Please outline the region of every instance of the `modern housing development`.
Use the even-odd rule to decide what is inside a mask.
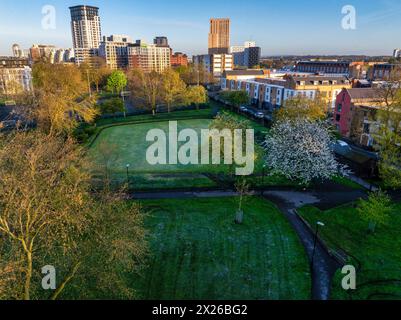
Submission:
[[[343,88],[351,88],[352,86],[350,81],[347,77],[338,75],[334,76],[326,75],[298,74],[280,74],[276,75],[258,70],[253,70],[245,71],[225,71],[221,79],[221,85],[222,89],[231,91],[242,90],[246,91],[252,100],[252,102],[262,108],[270,109],[282,107],[286,100],[299,96],[305,97],[313,99],[318,96],[323,99],[327,104],[328,111],[334,110],[336,98]]]

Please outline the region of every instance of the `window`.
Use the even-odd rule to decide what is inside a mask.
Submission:
[[[363,131],[365,134],[369,134],[370,132],[370,124],[364,124]]]
[[[342,111],[342,104],[338,104],[337,108],[337,112],[341,113]]]
[[[267,102],[271,101],[270,100],[270,88],[268,87],[266,87],[265,100]]]
[[[341,115],[340,114],[336,114],[336,120],[338,123],[341,119]]]

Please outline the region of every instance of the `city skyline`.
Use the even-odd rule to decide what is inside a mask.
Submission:
[[[138,1],[133,2],[124,0],[108,3],[96,0],[88,1],[47,1],[46,5],[52,5],[57,9],[56,30],[41,30],[43,1],[33,0],[25,4],[5,0],[0,18],[0,55],[10,55],[12,44],[17,43],[24,49],[28,48],[33,44],[49,44],[64,48],[72,47],[69,6],[78,5],[93,5],[99,7],[102,24],[102,36],[114,34],[126,34],[135,39],[145,39],[150,43],[154,36],[166,36],[174,50],[184,52],[190,55],[207,53],[209,24],[210,18],[226,17],[231,19],[231,45],[237,45],[249,40],[256,41],[263,51],[263,55],[344,54],[391,55],[394,48],[401,47],[401,40],[397,41],[398,30],[401,30],[401,3],[393,0],[367,1],[354,0],[352,4],[357,10],[357,30],[345,30],[340,27],[343,16],[340,9],[348,3],[333,0],[322,3],[316,0],[299,3],[287,0],[277,3],[273,1],[257,1],[252,3],[252,9],[246,2],[238,0],[213,2],[206,0],[201,3],[189,3],[179,0],[169,3],[160,0]]]

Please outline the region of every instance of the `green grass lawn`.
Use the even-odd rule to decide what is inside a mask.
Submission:
[[[131,188],[138,190],[171,189],[217,187],[216,183],[205,175],[210,174],[222,174],[227,176],[222,180],[223,186],[230,178],[228,174],[233,168],[226,165],[184,165],[180,164],[170,165],[150,165],[146,159],[146,150],[154,143],[146,141],[146,135],[150,129],[161,129],[168,134],[168,120],[145,123],[139,122],[149,120],[146,116],[139,116],[135,118],[138,123],[130,123],[106,127],[93,142],[89,150],[88,155],[94,163],[101,163],[101,154],[98,147],[104,142],[116,149],[115,158],[111,166],[113,180],[117,184],[127,182],[126,164],[130,164],[129,177]],[[266,172],[263,179],[262,175],[263,157],[261,147],[257,147],[257,158],[255,164],[254,176],[248,178],[251,187],[271,187],[278,186],[299,188],[299,184],[295,181],[291,181],[284,177],[272,175]],[[187,119],[178,121],[178,130],[189,128],[194,129],[200,138],[200,130],[209,128],[212,119]],[[338,178],[336,182],[356,188],[360,187],[344,178]]]
[[[115,157],[110,167],[115,181],[125,182],[127,180],[126,165],[130,163],[129,178],[133,188],[144,190],[152,189],[187,188],[212,187],[217,185],[205,175],[211,173],[215,174],[222,173],[227,174],[232,167],[228,165],[183,165],[179,163],[171,165],[150,165],[146,159],[146,151],[154,142],[146,142],[146,136],[149,130],[154,129],[160,129],[168,133],[168,120],[156,122],[131,124],[112,126],[104,129],[90,147],[88,154],[93,163],[101,165],[102,161],[102,156],[98,146],[105,142],[110,146],[115,148]],[[189,128],[193,129],[198,132],[199,138],[201,129],[208,129],[212,120],[207,119],[178,120],[178,130]],[[258,156],[255,165],[255,174],[261,171],[263,158]],[[178,147],[184,144],[179,143]],[[177,174],[187,174],[180,176]]]
[[[150,129],[161,129],[168,133],[168,121],[161,121],[154,123],[150,123],[114,126],[103,130],[95,141],[90,149],[88,154],[94,163],[101,163],[101,155],[98,147],[104,140],[108,145],[113,145],[116,149],[116,155],[115,160],[111,166],[113,182],[118,185],[127,181],[126,165],[130,164],[129,174],[130,188],[134,190],[139,190],[144,191],[158,189],[174,189],[197,188],[216,187],[216,183],[203,174],[215,170],[227,170],[226,166],[219,166],[205,165],[201,166],[193,165],[150,165],[146,159],[146,151],[152,142],[146,142],[146,135]],[[201,129],[206,129],[209,127],[211,120],[205,119],[197,120],[182,120],[178,122],[179,129],[190,128],[196,130],[199,134]]]
[[[222,198],[167,200],[149,200],[140,202],[149,213],[146,223],[151,249],[151,256],[146,270],[139,282],[137,289],[143,299],[220,299],[310,299],[311,282],[307,260],[304,250],[299,240],[287,221],[273,204],[257,197],[247,198],[244,206],[245,218],[243,226],[234,224],[235,213],[238,205],[237,198]]]
[[[334,182],[350,188],[358,190],[365,190],[365,188],[364,188],[360,185],[346,177],[342,176],[336,176],[331,180]]]
[[[301,209],[300,212],[305,219],[314,225],[317,221],[321,221],[325,223],[325,227],[321,230],[323,238],[332,249],[338,251],[342,251],[348,254],[349,258],[349,263],[360,269],[357,272],[357,290],[347,293],[341,287],[341,282],[342,276],[340,272],[337,273],[333,286],[332,298],[335,299],[401,299],[401,203],[397,203],[388,223],[384,226],[378,227],[375,234],[367,234],[368,226],[366,222],[361,219],[356,210],[352,205],[348,205],[323,212],[316,208],[307,206]]]
[[[116,126],[103,130],[90,149],[89,155],[97,159],[101,158],[98,147],[104,140],[110,146],[114,145],[116,149],[116,159],[111,168],[115,173],[125,173],[127,164],[131,165],[130,171],[133,173],[152,173],[199,172],[207,172],[215,170],[221,170],[221,166],[205,165],[183,165],[179,163],[170,165],[150,165],[146,159],[146,150],[155,142],[146,142],[146,136],[149,130],[154,129],[162,129],[167,135],[169,131],[169,121],[162,122],[139,124],[120,126]],[[204,119],[198,120],[182,120],[178,121],[178,131],[188,128],[196,130],[200,138],[200,131],[209,127],[211,120]],[[178,148],[184,144],[179,142]],[[167,148],[170,147],[167,140]]]

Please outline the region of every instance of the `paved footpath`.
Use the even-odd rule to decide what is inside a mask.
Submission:
[[[308,204],[312,204],[317,207],[324,210],[342,205],[356,200],[362,197],[366,197],[366,193],[360,190],[353,190],[342,187],[338,189],[332,189],[328,191],[314,190],[316,191],[293,191],[283,190],[267,191],[263,192],[263,196],[267,199],[275,203],[288,220],[299,237],[311,262],[314,244],[314,234],[303,222],[296,213],[296,209]],[[322,244],[318,242],[316,248],[314,262],[312,269],[312,298],[316,300],[328,300],[330,296],[331,283],[336,270],[342,266],[333,258]],[[229,191],[186,192],[182,192],[166,191],[168,192],[144,193],[137,193],[131,196],[134,199],[158,199],[181,198],[193,198],[228,197],[236,196],[237,192]],[[257,195],[262,195],[261,191],[255,191],[250,194]]]
[[[303,222],[296,213],[295,209],[308,204],[315,205],[319,203],[320,199],[312,193],[296,192],[276,192],[266,192],[264,195],[267,199],[275,203],[286,217],[298,235],[304,247],[309,259],[310,263],[312,263],[312,257],[313,253],[315,236],[307,226]],[[311,267],[312,277],[312,298],[315,300],[328,300],[330,296],[331,281],[337,269],[342,266],[333,258],[329,254],[322,244],[317,242],[314,259],[314,263]]]

